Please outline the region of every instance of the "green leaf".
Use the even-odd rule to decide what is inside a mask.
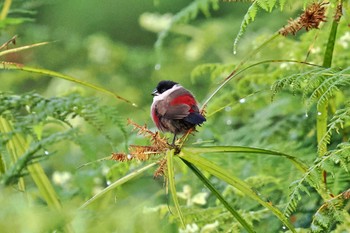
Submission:
[[[180,157],[196,166],[224,181],[238,189],[246,195],[259,203],[263,206],[268,209],[286,226],[293,232],[296,232],[293,226],[280,210],[275,207],[270,203],[263,200],[257,193],[253,191],[249,185],[240,179],[234,176],[227,171],[218,166],[206,159],[198,155],[187,150],[183,149],[180,154]]]
[[[0,52],[0,56],[3,56],[7,54],[15,53],[25,50],[30,49],[32,48],[41,46],[49,44],[51,42],[41,42],[39,43],[33,44],[19,47],[10,49],[6,49],[6,50]],[[17,37],[15,36],[12,38],[14,39]]]
[[[308,167],[302,162],[298,159],[290,155],[280,152],[276,151],[257,148],[240,146],[211,146],[207,147],[188,147],[183,149],[184,152],[194,153],[198,154],[199,153],[233,153],[231,152],[243,153],[261,155],[272,155],[286,158],[292,162],[296,167],[298,169],[303,173],[307,172]]]
[[[151,163],[121,178],[114,182],[110,185],[84,203],[80,208],[84,208],[91,204],[103,196],[110,191],[131,180],[135,178],[150,168],[157,164],[158,163]]]
[[[187,161],[181,158],[184,163],[191,169],[204,184],[220,201],[226,208],[237,220],[248,232],[255,232],[252,226],[246,222],[242,216],[230,205],[229,204],[219,192],[210,182],[194,165]]]
[[[185,223],[183,214],[180,208],[179,201],[178,201],[175,183],[174,167],[173,164],[174,150],[168,150],[166,154],[167,158],[167,169],[168,183],[171,195],[179,218],[183,227],[185,227]]]
[[[35,163],[28,166],[27,168],[30,175],[34,181],[40,193],[48,205],[50,207],[55,210],[61,211],[62,207],[57,194],[54,189],[42,166],[38,163]],[[28,143],[26,139],[20,134],[16,134],[8,141],[8,150],[12,157],[15,163],[25,152],[28,148]],[[0,132],[6,133],[13,132],[14,130],[10,122],[4,118],[0,117]],[[64,232],[73,232],[73,227],[69,224],[64,225]],[[25,188],[23,179],[20,179],[19,184],[20,190],[24,191]]]
[[[43,69],[24,66],[9,64],[7,64],[7,65],[3,67],[3,69],[18,70],[23,71],[40,74],[56,77],[75,83],[91,88],[95,90],[114,97],[132,105],[132,106],[137,107],[137,104],[134,103],[127,99],[116,94],[115,93],[104,88],[88,82],[80,80],[68,75],[65,75],[61,73],[49,70]]]
[[[255,0],[250,7],[245,15],[241,24],[240,29],[234,41],[233,48],[233,53],[236,54],[238,42],[244,33],[248,25],[249,24],[254,21],[255,18],[257,14],[259,8],[257,3]]]

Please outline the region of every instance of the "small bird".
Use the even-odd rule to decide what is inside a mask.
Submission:
[[[200,114],[198,106],[196,101],[193,95],[187,90],[179,84],[175,82],[168,80],[164,80],[159,82],[156,88],[152,93],[153,97],[153,102],[151,108],[151,116],[154,122],[158,129],[164,132],[170,132],[174,134],[174,137],[172,143],[173,147],[175,144],[176,136],[180,134],[186,133],[190,129],[195,128],[195,126],[200,125],[206,121],[205,117]]]

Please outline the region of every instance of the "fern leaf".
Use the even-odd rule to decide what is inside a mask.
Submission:
[[[307,183],[318,191],[320,195],[323,195],[321,190],[324,190],[324,185],[320,177],[321,177],[321,168],[322,166],[325,162],[325,157],[321,157],[323,158],[318,159],[315,165],[311,166],[308,170],[302,177],[302,178],[298,180],[291,184],[291,191],[289,195],[289,199],[286,204],[284,211],[284,215],[288,216],[295,211],[298,203],[301,199],[301,192],[310,195],[310,194],[307,188],[304,184]]]
[[[297,180],[291,184],[290,189],[292,190],[289,195],[289,199],[286,204],[286,206],[284,210],[284,214],[287,216],[289,216],[296,210],[298,202],[301,200],[300,187],[303,186],[302,182],[304,182],[300,180]],[[296,188],[297,187],[299,188]]]
[[[349,172],[350,156],[350,143],[349,142],[338,145],[337,149],[327,152],[327,154],[321,157],[316,160],[314,165],[310,167],[306,173],[298,180],[291,184],[291,191],[289,195],[289,199],[286,204],[284,212],[287,216],[296,210],[297,204],[301,199],[301,192],[309,194],[307,188],[304,184],[306,182],[313,187],[322,195],[322,190],[324,190],[324,185],[321,179],[321,174],[320,176],[322,170],[330,171],[330,172],[335,170],[334,166],[338,164],[347,172]],[[321,197],[325,198],[324,196]]]
[[[344,108],[340,109],[336,111],[329,124],[328,125],[328,129],[326,133],[322,138],[320,141],[318,150],[319,150],[320,153],[325,153],[327,148],[326,145],[330,143],[332,134],[335,131],[339,133],[339,129],[343,127],[345,123],[350,121],[350,104],[349,104]]]
[[[240,26],[239,32],[238,33],[234,41],[233,48],[233,53],[236,54],[237,49],[237,45],[240,39],[244,33],[247,27],[250,23],[254,21],[257,14],[259,8],[257,2],[258,1],[256,1],[252,3],[252,4],[248,9],[247,13],[246,13]]]
[[[348,194],[349,190],[347,190],[328,200],[318,209],[316,213],[313,217],[313,220],[311,224],[311,229],[313,233],[315,233],[328,232],[332,225],[333,226],[338,222],[339,222],[343,221],[345,216],[349,216],[348,215],[346,211],[344,211],[344,204],[349,198]]]
[[[262,9],[267,12],[271,12],[276,6],[277,8],[277,0],[255,0],[248,9],[246,13],[240,26],[239,32],[238,32],[233,44],[233,53],[236,54],[237,49],[237,45],[240,39],[246,30],[247,26],[254,21],[259,9]],[[284,6],[286,1],[285,0],[281,0],[279,1],[280,9],[282,10]]]
[[[280,11],[283,11],[285,5],[287,0],[279,0]]]

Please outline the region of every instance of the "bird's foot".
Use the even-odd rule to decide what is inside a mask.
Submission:
[[[181,150],[180,146],[175,144],[176,143],[174,143],[169,144],[168,142],[168,145],[170,149],[174,149],[174,151],[175,149],[174,154],[179,154]]]

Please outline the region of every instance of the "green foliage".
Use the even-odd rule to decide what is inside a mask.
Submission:
[[[158,50],[161,50],[164,40],[174,26],[181,23],[187,23],[191,20],[195,19],[201,11],[206,17],[210,17],[210,9],[218,9],[218,0],[195,0],[186,7],[173,16],[172,17],[170,23],[164,31],[163,29],[161,33],[160,33],[156,42],[155,45]]]
[[[21,2],[16,2],[14,3],[15,7],[11,7],[12,1],[13,0],[6,0],[5,2],[0,5],[1,9],[2,9],[0,15],[0,29],[4,29],[11,26],[18,25],[28,22],[32,22],[34,21],[33,17],[36,13],[36,11],[30,9],[30,7],[26,6]]]
[[[348,126],[350,111],[349,104],[346,104],[344,107],[337,110],[332,118],[329,123],[327,132],[322,139],[319,149],[322,153],[325,152],[325,145],[330,144],[331,142],[331,137],[334,131],[335,131],[339,134],[341,129]]]
[[[292,92],[302,92],[303,98],[306,102],[309,109],[316,101],[317,105],[322,105],[336,95],[340,90],[342,88],[346,89],[350,84],[349,74],[350,70],[349,68],[344,69],[322,68],[315,68],[299,73],[291,75],[279,80],[272,86],[273,96],[278,92],[287,87],[291,89]]]
[[[2,41],[8,41],[12,34],[22,35],[16,45],[5,43],[0,54],[2,59],[0,105],[0,203],[4,217],[0,224],[1,231],[36,232],[116,232],[179,232],[279,232],[288,229],[292,232],[345,232],[349,226],[350,110],[348,101],[349,93],[349,56],[347,52],[350,42],[347,22],[341,16],[339,22],[333,17],[337,10],[335,2],[323,5],[327,10],[327,21],[320,24],[318,30],[298,31],[296,36],[281,37],[269,26],[271,21],[284,29],[287,23],[276,9],[296,17],[314,1],[261,0],[253,1],[235,1],[199,0],[188,3],[177,1],[157,1],[153,8],[145,3],[104,2],[104,8],[128,13],[122,21],[96,15],[94,10],[98,1],[58,3],[40,6],[38,16],[27,13],[36,9],[35,4],[28,7],[21,1],[6,1],[2,7]],[[141,126],[139,134],[131,133],[125,125],[128,117],[142,124],[149,123],[150,93],[155,84],[162,79],[172,79],[191,89],[203,106],[208,121],[193,136],[183,137],[178,148],[169,148],[164,138],[165,147],[154,151],[154,143],[161,139],[153,127]],[[156,36],[129,25],[132,20],[136,21],[145,11],[158,16],[154,26],[165,30],[159,32],[155,50],[145,41]],[[97,22],[98,28],[88,24],[89,32],[79,27],[72,30],[67,27],[83,10]],[[244,53],[233,55],[230,48],[235,24],[238,31],[234,46],[235,50],[242,35],[255,26],[254,33],[246,33],[247,39],[239,43]],[[36,18],[35,23],[29,24],[24,21],[10,25],[11,20],[25,17]],[[125,39],[126,32],[117,26],[122,25],[137,36]],[[111,153],[123,156],[118,162],[108,159]],[[42,47],[37,41],[60,41]],[[130,157],[138,153],[145,157],[139,161]],[[156,60],[156,53],[161,48],[162,61]],[[64,8],[77,9],[73,17]],[[30,43],[26,46],[20,46],[22,38]],[[94,97],[97,93],[108,94],[104,97]],[[151,179],[158,173],[165,177]],[[150,133],[151,137],[143,137],[146,131]],[[349,8],[344,2],[343,12]]]
[[[74,141],[77,143],[83,143],[70,121],[75,118],[81,118],[94,127],[113,147],[114,143],[112,138],[109,134],[109,127],[105,124],[108,122],[120,128],[126,140],[126,130],[116,109],[111,107],[98,105],[99,100],[95,98],[85,98],[78,94],[73,94],[62,97],[58,97],[46,98],[35,93],[19,95],[15,95],[7,93],[0,93],[0,115],[13,123],[14,127],[13,131],[6,134],[1,134],[1,148],[4,148],[5,144],[13,137],[15,133],[30,135],[33,139],[31,146],[21,158],[6,171],[3,177],[2,182],[7,185],[16,182],[18,177],[22,176],[24,168],[30,164],[42,159],[47,158],[49,152],[45,149],[61,141]],[[55,130],[51,125],[53,124],[63,128],[63,132],[55,132]]]

